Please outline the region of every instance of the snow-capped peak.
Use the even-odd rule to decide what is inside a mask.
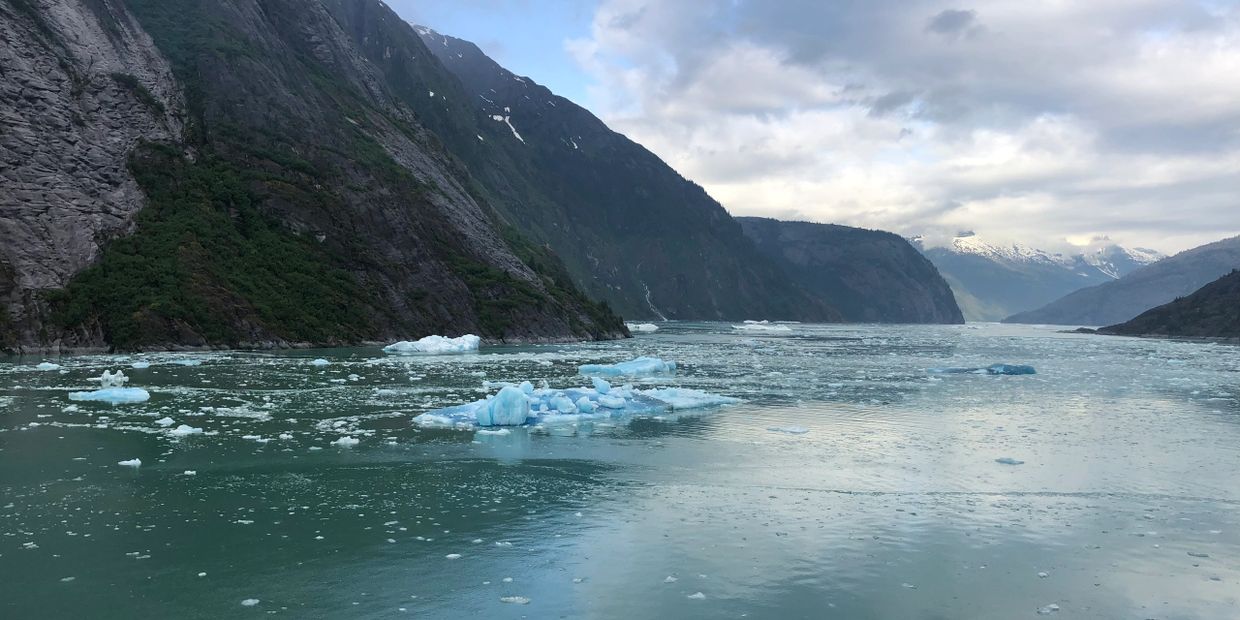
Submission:
[[[989,242],[982,238],[972,231],[963,231],[951,240],[951,248],[955,253],[976,255],[1003,262],[1018,263],[1026,263],[1041,262],[1065,265],[1071,264],[1072,260],[1058,253],[1052,253],[1030,247],[1019,243],[1003,244]]]

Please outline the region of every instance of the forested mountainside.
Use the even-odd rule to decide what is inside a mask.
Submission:
[[[1189,296],[1177,299],[1165,305],[1146,311],[1130,321],[1100,329],[1099,333],[1119,335],[1233,339],[1240,339],[1240,271],[1233,272],[1207,285]]]

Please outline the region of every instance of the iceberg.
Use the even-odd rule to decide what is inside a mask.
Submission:
[[[149,400],[150,395],[145,389],[122,387],[129,380],[122,371],[117,370],[114,374],[106,370],[100,378],[101,389],[92,391],[72,392],[68,396],[70,400],[106,402],[113,404],[137,403]]]
[[[385,353],[403,355],[432,354],[457,354],[478,351],[481,339],[475,335],[465,335],[455,338],[448,338],[436,335],[431,335],[414,342],[408,341],[402,341],[394,343],[383,348]]]
[[[957,367],[935,368],[927,369],[927,372],[933,374],[973,374],[996,375],[1031,375],[1036,374],[1036,370],[1032,366],[1024,365],[1002,364],[996,364],[986,367]]]
[[[45,361],[39,364],[35,367],[37,370],[44,371],[52,371],[61,369],[61,365]]]
[[[433,428],[465,428],[573,422],[604,419],[625,415],[654,415],[683,410],[707,408],[738,403],[739,399],[686,388],[663,388],[640,390],[628,386],[610,387],[605,394],[596,388],[574,388],[558,389],[543,387],[525,392],[519,387],[506,385],[494,396],[476,402],[435,410],[416,416],[413,420],[418,426]]]
[[[316,366],[320,367],[327,366],[331,363],[327,360],[322,358],[318,358],[311,361],[310,363],[312,366]]]
[[[169,434],[176,437],[182,437],[190,435],[203,434],[203,428],[192,427],[186,424],[182,424],[176,428],[169,431]]]
[[[789,332],[792,330],[787,325],[779,324],[772,324],[767,320],[759,321],[747,320],[741,325],[732,325],[733,329],[740,331],[751,332]]]
[[[579,366],[579,374],[583,376],[633,377],[648,376],[669,376],[675,374],[677,364],[673,362],[651,357],[640,357],[629,361],[606,365],[590,364]]]
[[[639,333],[652,333],[658,331],[659,327],[651,323],[626,323],[626,327],[632,332]]]
[[[136,361],[131,364],[131,367],[135,369],[148,369],[151,364],[147,361],[139,360],[141,361]]]

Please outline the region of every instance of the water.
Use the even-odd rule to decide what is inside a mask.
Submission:
[[[479,356],[387,358],[377,348],[277,353],[162,354],[146,356],[150,369],[130,369],[134,356],[65,357],[62,371],[34,370],[41,357],[0,363],[0,618],[311,617],[1035,618],[1240,618],[1240,347],[1084,336],[1022,326],[901,327],[793,325],[790,332],[740,333],[725,324],[680,323],[626,342],[485,349]],[[420,412],[482,398],[483,380],[547,380],[556,387],[587,385],[574,374],[578,364],[617,361],[650,354],[679,362],[679,377],[653,381],[740,397],[745,404],[689,414],[514,431],[505,436],[416,428],[408,420]],[[92,388],[89,378],[118,367],[153,395],[146,404],[70,403],[67,392]],[[998,362],[1032,364],[1034,376],[929,375],[926,367],[987,365]],[[205,432],[175,440],[156,421],[166,416]],[[342,436],[360,440],[353,448],[332,444]],[[135,457],[143,462],[137,469],[116,464]]]

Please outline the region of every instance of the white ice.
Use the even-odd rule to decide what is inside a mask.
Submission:
[[[176,437],[182,437],[190,435],[200,434],[204,433],[202,428],[192,427],[186,424],[182,424],[168,432],[169,434]]]
[[[652,333],[658,331],[659,327],[657,325],[650,323],[626,323],[626,325],[631,332],[642,333]]]
[[[453,338],[449,338],[436,335],[428,336],[416,341],[401,341],[387,346],[383,349],[386,353],[403,355],[426,354],[457,354],[478,351],[481,339],[477,336],[472,334]]]
[[[70,400],[107,402],[112,404],[135,403],[149,401],[150,395],[146,390],[139,388],[127,388],[122,386],[129,380],[119,369],[115,374],[105,370],[100,379],[102,389],[86,392],[71,392],[68,396]]]
[[[43,371],[51,371],[58,370],[62,367],[58,364],[47,362],[43,362],[34,367],[38,370]]]
[[[122,466],[131,467],[139,467],[142,465],[142,461],[137,458],[128,460],[120,461],[119,460],[118,465]]]

